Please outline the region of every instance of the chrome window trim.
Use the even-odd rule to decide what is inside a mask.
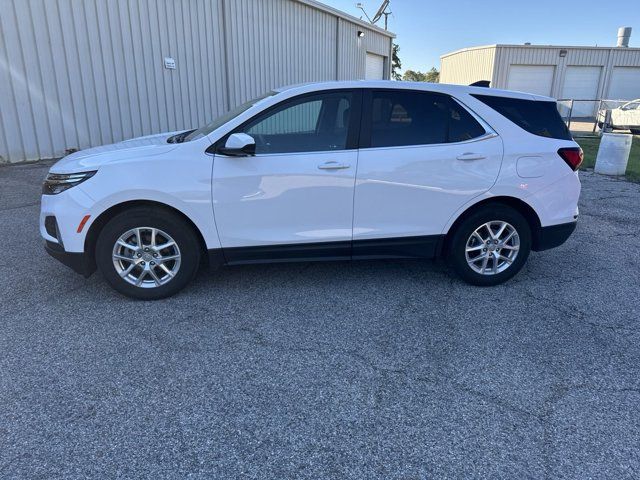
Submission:
[[[486,133],[482,136],[467,140],[458,142],[443,143],[431,144],[426,144],[404,145],[400,146],[378,147],[372,147],[362,148],[359,150],[365,151],[380,150],[413,149],[417,148],[440,147],[449,147],[459,145],[463,145],[487,140],[493,138],[499,137],[499,135],[493,131]]]

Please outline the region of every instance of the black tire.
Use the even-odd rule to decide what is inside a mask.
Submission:
[[[634,135],[640,135],[640,129],[630,129],[630,132]]]
[[[505,205],[496,204],[482,206],[465,218],[455,229],[448,245],[448,258],[449,262],[458,275],[466,282],[478,286],[494,286],[505,282],[517,274],[527,261],[531,248],[531,229],[526,219],[516,210]],[[467,243],[474,232],[483,225],[496,221],[506,222],[514,228],[519,238],[519,249],[512,263],[506,265],[505,269],[494,274],[482,274],[475,271],[467,262],[466,253]],[[477,255],[484,255],[481,250]],[[491,266],[495,260],[491,259]],[[504,250],[506,256],[508,251]],[[481,261],[479,267],[483,266]]]
[[[95,252],[96,265],[108,283],[117,291],[131,298],[143,300],[155,300],[164,298],[174,295],[184,288],[196,275],[200,263],[201,253],[201,247],[196,233],[191,225],[178,215],[168,210],[150,207],[134,207],[115,216],[102,228],[97,240]],[[114,247],[119,238],[130,230],[143,227],[155,228],[167,233],[175,242],[179,248],[180,258],[180,264],[174,277],[161,285],[150,288],[145,288],[133,285],[121,277],[116,270],[113,259]]]

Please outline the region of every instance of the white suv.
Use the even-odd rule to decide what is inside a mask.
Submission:
[[[476,285],[497,285],[518,273],[530,253],[561,245],[572,233],[577,222],[580,187],[577,171],[583,156],[561,119],[552,98],[476,87],[398,82],[332,82],[283,88],[248,102],[198,130],[144,137],[71,154],[52,166],[43,188],[40,228],[50,254],[86,277],[99,268],[106,280],[120,293],[140,299],[157,299],[179,292],[194,276],[203,262],[213,266],[263,262],[390,258],[428,258],[446,256],[462,279]]]

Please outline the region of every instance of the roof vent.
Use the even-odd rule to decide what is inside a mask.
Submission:
[[[618,34],[617,47],[624,48],[629,48],[629,42],[632,31],[632,27],[620,27],[618,30]]]

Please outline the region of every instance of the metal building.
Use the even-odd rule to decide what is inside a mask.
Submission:
[[[63,156],[67,149],[81,149],[143,135],[190,128],[204,124],[232,107],[278,86],[313,81],[370,78],[389,78],[393,34],[313,0],[3,0],[0,12],[0,162],[15,162]]]
[[[563,99],[588,100],[594,99],[629,100],[640,98],[640,48],[627,48],[624,43],[617,47],[580,47],[524,45],[497,45],[469,48],[442,55],[440,81],[444,83],[469,84],[481,80],[491,80],[491,87],[522,91]],[[594,112],[595,102],[578,102],[573,116],[591,116]]]

